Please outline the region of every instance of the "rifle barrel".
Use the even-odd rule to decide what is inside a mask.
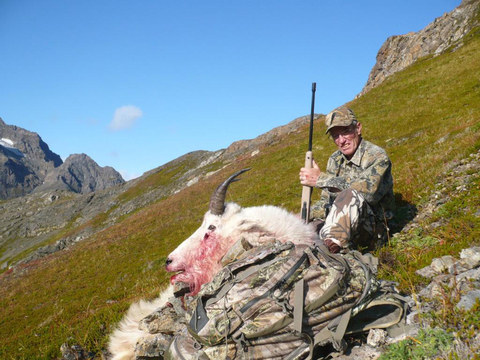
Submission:
[[[314,112],[315,102],[316,83],[314,81],[312,84],[312,94],[311,109],[310,122],[309,141],[308,151],[312,151],[313,133]]]
[[[315,81],[312,85],[312,92],[311,115],[310,120],[309,143],[309,147],[305,157],[305,168],[313,168],[312,145],[313,132],[314,112],[316,84]],[[309,221],[310,215],[310,206],[312,190],[312,187],[308,186],[303,186],[302,191],[301,217],[307,224]]]

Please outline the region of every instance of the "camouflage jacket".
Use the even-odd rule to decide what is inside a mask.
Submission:
[[[332,154],[328,161],[326,171],[319,176],[316,186],[322,189],[321,199],[312,206],[311,213],[312,218],[325,218],[325,208],[333,203],[336,197],[337,193],[329,190],[333,188],[340,190],[344,190],[350,188],[357,190],[363,195],[377,217],[383,220],[384,216],[390,218],[395,207],[393,191],[393,180],[391,172],[391,162],[387,154],[382,148],[363,139],[352,158],[349,160],[338,150]]]

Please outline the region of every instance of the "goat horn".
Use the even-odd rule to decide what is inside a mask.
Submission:
[[[223,215],[225,208],[225,204],[226,193],[229,185],[233,182],[240,180],[235,178],[239,176],[239,175],[245,172],[250,170],[250,168],[246,168],[239,171],[232,175],[226,180],[221,184],[220,184],[212,195],[210,201],[209,209],[212,214],[217,215]]]

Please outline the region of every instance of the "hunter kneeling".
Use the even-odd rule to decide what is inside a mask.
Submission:
[[[362,138],[362,124],[357,120],[353,111],[344,105],[334,110],[326,116],[325,122],[327,127],[326,132],[332,139],[338,148],[330,157],[328,161],[326,171],[322,172],[314,161],[312,168],[302,168],[300,172],[301,185],[322,188],[321,199],[312,206],[309,220],[325,222],[319,232],[319,237],[332,253],[343,252],[349,249],[372,249],[384,243],[387,237],[387,220],[392,218],[394,209],[393,182],[391,171],[391,162],[384,149],[367,141]]]

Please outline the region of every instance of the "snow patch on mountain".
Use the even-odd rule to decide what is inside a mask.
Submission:
[[[0,141],[0,146],[4,147],[5,148],[9,151],[16,155],[21,157],[25,156],[19,149],[14,146],[14,142],[11,140],[7,138],[1,138]]]

